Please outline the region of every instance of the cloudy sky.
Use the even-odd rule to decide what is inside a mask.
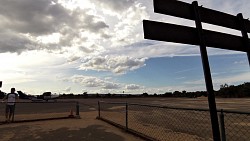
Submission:
[[[186,90],[187,91],[206,90],[201,61],[199,47],[193,46],[147,40],[143,39],[142,19],[146,19],[190,26],[194,26],[194,22],[165,15],[157,14],[153,12],[152,0],[0,0],[0,63],[1,67],[0,72],[0,78],[3,83],[1,90],[7,92],[13,87],[29,94],[40,94],[45,91],[50,91],[54,93],[81,93],[85,92],[92,93],[137,93],[160,93]],[[215,91],[218,90],[220,85],[226,83],[233,85],[237,85],[250,80],[250,73],[246,53],[208,48],[208,52]],[[250,0],[198,0],[199,4],[205,7],[229,13],[233,15],[241,12],[245,18],[250,18]],[[241,36],[240,32],[207,24],[203,24],[204,28],[233,34]],[[192,0],[182,0],[191,4]]]

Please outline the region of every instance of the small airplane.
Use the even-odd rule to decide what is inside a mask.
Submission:
[[[50,92],[44,92],[43,94],[36,97],[37,98],[32,98],[31,101],[35,102],[39,102],[44,101],[44,100],[48,102],[49,100],[58,101],[56,100],[59,96],[60,95],[53,94]]]
[[[32,101],[33,102],[38,102],[47,101],[51,100],[56,101],[56,100],[59,96],[60,95],[53,94],[50,92],[45,92],[41,95],[36,95],[38,96],[32,95],[26,95],[28,94],[21,92],[23,91],[17,91],[18,94],[20,99],[28,99]]]
[[[50,92],[44,92],[43,95],[43,100],[47,101],[52,100],[56,101],[56,99],[60,96],[58,95],[52,95],[52,93]]]
[[[33,99],[37,97],[33,95],[29,95],[25,93],[20,90],[16,92],[18,93],[20,99]]]

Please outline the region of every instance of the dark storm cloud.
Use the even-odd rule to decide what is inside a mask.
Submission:
[[[97,18],[93,15],[86,14],[87,10],[76,9],[75,11],[71,11],[65,8],[61,5],[57,3],[52,4],[51,0],[8,0],[9,1],[3,0],[5,1],[0,1],[0,15],[7,20],[1,23],[5,27],[22,33],[41,34],[46,34],[56,32],[60,26],[67,25],[71,27],[75,27],[82,26],[82,24],[86,24],[88,26],[83,26],[90,30],[96,32],[101,29],[108,27],[105,23],[101,21],[95,22],[94,19]],[[84,21],[80,18],[83,17]]]
[[[86,29],[90,30],[92,32],[98,32],[102,29],[108,28],[109,26],[105,23],[102,21],[95,22],[96,17],[93,15],[86,15],[84,18],[85,23],[83,23],[83,27]]]
[[[110,37],[103,30],[109,27],[105,22],[95,15],[88,14],[90,9],[80,9],[80,8],[72,10],[67,9],[57,2],[57,0],[53,1],[49,0],[2,0],[0,3],[0,19],[1,17],[0,26],[1,36],[5,36],[0,41],[0,52],[9,52],[22,51],[35,49],[37,48],[31,48],[29,44],[34,44],[36,37],[49,35],[53,33],[59,33],[62,35],[58,44],[57,47],[53,47],[50,49],[57,49],[61,46],[71,46],[73,41],[78,38],[81,41],[86,41],[88,37],[82,37],[80,34],[81,31],[86,31],[101,35],[101,37]],[[26,37],[27,33],[31,38]],[[47,45],[47,48],[51,46],[52,45]]]
[[[56,31],[56,29],[60,23],[65,22],[66,21],[64,20],[69,18],[69,14],[68,14],[66,9],[60,5],[58,4],[52,4],[51,1],[47,0],[37,0],[39,1],[33,0],[3,0],[5,1],[0,1],[0,15],[2,15],[6,20],[7,21],[0,24],[6,28],[13,30],[20,33],[41,34],[46,34],[51,33]]]
[[[31,41],[26,37],[22,35],[7,33],[9,34],[0,33],[0,53],[6,52],[17,53],[19,54],[20,53],[23,51],[28,50],[33,50],[35,47],[36,46],[34,42]]]

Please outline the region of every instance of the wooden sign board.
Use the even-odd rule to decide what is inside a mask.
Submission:
[[[195,20],[194,14],[193,12],[193,8],[192,4],[187,3],[175,0],[154,0],[154,12],[164,14],[182,18],[193,20]],[[238,30],[241,30],[236,16],[225,13],[219,11],[213,10],[199,6],[198,9],[200,14],[201,22],[207,23],[215,25],[221,26]],[[248,19],[244,19],[244,23],[245,25],[246,31],[250,33],[250,22]]]
[[[144,38],[154,40],[171,42],[178,43],[195,45],[199,45],[199,40],[196,28],[165,23],[152,21],[144,20],[143,22]],[[245,48],[244,45],[243,38],[238,36],[223,33],[212,31],[207,30],[203,30],[205,43],[208,47],[212,47],[216,48],[232,50],[236,51],[249,52],[249,48]],[[250,43],[250,40],[247,41]]]

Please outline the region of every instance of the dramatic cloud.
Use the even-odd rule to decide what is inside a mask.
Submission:
[[[121,85],[116,83],[108,82],[107,82],[103,84],[102,88],[105,89],[117,89],[121,87]]]
[[[144,19],[148,19],[149,16],[147,12],[145,7],[138,3],[137,3],[127,10],[128,11],[122,12],[124,13],[118,16],[120,16],[120,20],[115,26],[114,30],[115,34],[114,33],[114,38],[112,38],[112,46],[122,46],[134,43],[143,39],[143,35],[137,33],[142,33],[142,26],[141,26],[143,18]]]
[[[65,23],[65,19],[70,20],[72,19],[65,8],[59,4],[55,3],[53,5],[52,1],[48,0],[41,0],[37,1],[31,0],[15,0],[11,1],[1,1],[0,4],[0,13],[3,19],[5,19],[1,23],[2,27],[4,27],[8,29],[14,30],[17,32],[22,33],[39,34],[37,35],[52,33],[56,31],[59,27],[58,25]]]
[[[106,57],[99,57],[89,58],[82,61],[82,65],[78,68],[81,70],[91,70],[106,71],[110,71],[117,74],[123,74],[127,72],[127,71],[131,71],[139,68],[145,66],[145,62],[146,58],[136,59],[138,58],[133,58],[126,56],[112,56],[114,57],[108,56],[104,56]]]
[[[109,92],[110,90],[118,92],[118,93],[123,91],[126,90],[128,90],[125,92],[142,91],[143,88],[144,90],[144,87],[139,85],[133,84],[127,84],[114,82],[111,78],[104,78],[104,79],[92,76],[76,75],[72,76],[68,78],[65,78],[64,81],[71,82],[73,82],[80,85],[81,86],[87,87],[88,89],[92,89],[92,88],[101,90],[101,91],[105,92]]]
[[[43,0],[36,1],[32,0],[13,0],[11,1],[0,1],[0,18],[2,19],[0,23],[0,29],[1,33],[0,36],[2,40],[0,40],[0,52],[15,52],[15,51],[19,53],[23,51],[39,49],[45,49],[49,50],[60,49],[63,47],[82,46],[85,44],[85,51],[91,50],[91,46],[93,46],[96,39],[104,39],[111,38],[107,31],[109,27],[103,20],[103,18],[94,14],[91,9],[83,9],[79,8],[69,9],[63,5],[62,1],[58,2],[59,1]]]
[[[64,52],[69,52],[72,48],[79,47],[77,58],[81,55],[79,52],[86,53],[93,53],[98,54],[99,50],[99,46],[103,46],[107,49],[110,48],[110,44],[116,47],[129,44],[142,39],[142,35],[137,34],[143,30],[138,28],[142,20],[148,16],[144,6],[137,2],[132,0],[110,1],[98,1],[100,0],[93,1],[95,5],[116,12],[120,16],[110,17],[113,18],[106,23],[105,15],[98,14],[98,16],[94,7],[89,8],[78,6],[69,6],[67,2],[62,0],[58,1],[44,0],[39,1],[27,0],[14,0],[10,1],[0,1],[0,15],[1,19],[0,26],[2,41],[0,41],[0,52],[16,52],[20,53],[25,51],[34,50],[39,50],[43,49],[51,51],[56,50],[64,50]],[[111,30],[108,23],[113,24]],[[14,40],[14,43],[8,40]],[[3,41],[8,41],[8,44]]]
[[[142,87],[138,85],[134,84],[130,84],[125,86],[127,88],[125,89],[132,90],[141,89]]]
[[[88,30],[92,32],[97,32],[102,29],[109,27],[103,21],[99,21],[98,17],[89,13],[89,9],[79,9],[79,8],[72,10],[67,9],[57,2],[58,1],[44,0],[35,1],[33,0],[15,0],[11,1],[0,1],[0,14],[3,19],[1,23],[1,28],[5,27],[5,28],[13,30],[20,33],[26,33],[40,35],[45,35],[57,32],[63,28],[71,27],[72,29],[77,28],[83,28]]]
[[[88,76],[74,75],[72,78],[72,82],[81,84],[87,87],[99,87],[103,86],[104,82],[103,80],[99,79],[96,77]]]
[[[73,76],[69,79],[66,80],[71,81],[75,83],[81,84],[82,86],[89,87],[98,87],[104,89],[117,89],[121,87],[121,84],[112,82],[105,80],[100,79],[96,77],[91,76],[75,75]]]
[[[14,53],[18,53],[18,54],[24,51],[29,50],[34,50],[36,48],[36,44],[27,37],[21,34],[7,33],[0,33],[0,53],[9,52]]]

